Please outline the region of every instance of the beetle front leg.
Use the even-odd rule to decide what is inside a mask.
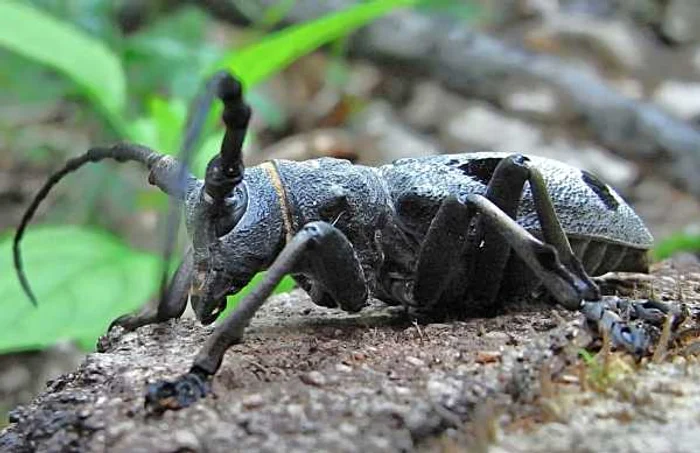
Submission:
[[[220,367],[225,353],[230,346],[241,342],[245,329],[254,315],[272,293],[284,276],[294,272],[308,272],[344,310],[357,311],[366,303],[368,293],[362,268],[351,244],[342,232],[328,223],[319,221],[306,224],[285,247],[266,272],[262,281],[238,304],[236,308],[214,331],[197,355],[189,372],[172,381],[163,381],[149,385],[146,397],[146,405],[151,411],[158,412],[186,407],[209,391],[209,380]]]
[[[125,330],[130,331],[142,326],[152,324],[158,323],[182,316],[186,306],[189,292],[194,270],[193,257],[193,252],[190,247],[186,252],[182,262],[177,269],[164,295],[158,302],[156,306],[149,304],[137,313],[124,315],[111,322],[108,331],[117,326],[122,326]]]

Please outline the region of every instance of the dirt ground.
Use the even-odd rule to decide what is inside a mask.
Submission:
[[[214,395],[186,409],[157,416],[148,415],[142,406],[145,383],[183,373],[212,328],[198,326],[193,320],[180,320],[127,333],[116,331],[101,340],[106,352],[90,354],[76,371],[51,381],[46,391],[32,403],[11,412],[11,425],[0,433],[0,451],[178,452],[279,451],[458,451],[696,451],[700,436],[697,408],[700,401],[700,366],[695,358],[676,355],[654,364],[650,358],[637,363],[624,353],[608,353],[603,375],[595,364],[584,365],[578,352],[592,340],[579,315],[542,305],[510,312],[496,318],[423,325],[407,322],[401,311],[376,304],[355,315],[314,306],[303,292],[299,291],[273,297],[255,318],[247,332],[245,343],[231,348],[213,383]],[[700,264],[692,258],[657,264],[653,279],[633,280],[640,295],[649,291],[651,282],[657,297],[677,301],[680,287],[684,303],[696,307],[700,299]],[[633,286],[614,280],[619,292]]]

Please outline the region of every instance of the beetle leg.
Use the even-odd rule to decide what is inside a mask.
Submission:
[[[598,288],[586,273],[580,262],[573,252],[569,242],[555,211],[544,180],[539,170],[531,165],[528,158],[517,154],[503,159],[496,168],[488,184],[485,197],[511,218],[515,220],[525,182],[529,183],[541,231],[543,242],[555,248],[562,264],[590,289],[591,298],[595,299],[599,297]],[[498,232],[478,221],[476,235],[477,241],[471,245],[470,253],[476,260],[470,280],[474,286],[469,290],[474,302],[482,301],[492,307],[500,289],[505,267],[510,256],[510,247],[500,239]]]
[[[404,288],[403,283],[395,285],[392,289],[393,295],[421,314],[426,314],[430,313],[454,277],[454,273],[463,257],[468,241],[468,227],[475,213],[471,207],[461,202],[455,196],[448,196],[442,203],[431,223],[422,244],[415,270],[415,282],[412,288]]]
[[[470,194],[466,196],[465,203],[474,206],[482,219],[508,243],[513,250],[535,274],[560,304],[569,309],[579,309],[583,300],[598,299],[598,287],[589,283],[589,279],[584,279],[563,264],[555,247],[545,243],[536,238],[502,211],[493,202],[481,195]]]
[[[469,246],[467,255],[472,261],[468,280],[471,284],[469,291],[471,309],[482,309],[485,313],[493,312],[496,308],[496,299],[501,287],[504,271],[511,254],[511,246],[501,239],[499,232],[491,228],[489,224],[479,219],[476,224],[474,240]],[[513,219],[516,217],[523,189],[530,173],[526,157],[517,154],[501,159],[489,181],[484,196],[499,208],[504,214]]]
[[[446,198],[433,220],[423,243],[416,268],[416,280],[413,293],[414,303],[420,311],[430,311],[450,282],[454,270],[465,255],[472,259],[468,281],[472,284],[469,289],[472,306],[477,304],[488,312],[492,312],[500,289],[505,267],[513,248],[531,268],[538,266],[537,276],[543,278],[545,284],[559,302],[571,309],[577,308],[582,299],[577,295],[584,295],[589,299],[598,299],[598,288],[587,275],[572,250],[556,215],[539,170],[530,165],[526,156],[512,155],[503,159],[495,169],[484,196],[474,197],[467,196],[464,200]],[[520,202],[522,191],[526,181],[530,182],[536,211],[540,222],[544,244],[514,222]],[[551,267],[568,283],[564,284],[543,266],[536,263],[550,255],[556,258]],[[480,213],[473,235],[468,236],[469,225],[476,212]],[[513,245],[514,241],[520,246],[520,251]],[[535,258],[538,253],[543,256]]]
[[[595,299],[600,298],[600,292],[598,287],[585,270],[583,265],[572,250],[570,243],[555,211],[541,172],[535,167],[530,165],[526,162],[525,164],[529,171],[529,175],[528,179],[544,242],[554,247],[557,251],[560,259],[565,266],[572,272],[573,272],[590,287],[595,289],[596,294]]]
[[[466,226],[473,215],[478,212],[481,219],[522,259],[560,303],[568,308],[575,309],[580,307],[582,300],[595,298],[597,290],[569,270],[562,264],[554,247],[544,243],[533,236],[491,201],[480,195],[471,194],[462,199],[446,198],[431,225],[420,254],[416,270],[416,282],[413,294],[418,310],[430,309],[439,298],[451,279],[451,271],[469,240]]]
[[[175,318],[179,318],[185,310],[193,274],[193,252],[191,248],[187,250],[183,260],[177,269],[166,291],[165,297],[159,298],[158,306],[147,305],[137,313],[124,315],[114,320],[110,325],[108,331],[119,325],[128,331],[130,331],[145,325],[159,323]]]
[[[254,315],[286,274],[297,272],[307,272],[346,310],[359,310],[366,302],[368,291],[360,263],[351,244],[342,232],[328,223],[319,221],[306,224],[285,247],[268,269],[260,283],[240,302],[232,313],[218,325],[197,355],[189,372],[171,381],[162,381],[149,385],[146,398],[146,407],[155,412],[186,407],[208,391],[209,379],[219,369],[225,353],[229,347],[242,341],[244,330]]]
[[[621,347],[633,354],[640,356],[648,352],[653,334],[650,331],[650,327],[660,329],[669,315],[674,317],[672,330],[676,329],[683,321],[683,314],[681,309],[665,303],[648,300],[625,300],[615,296],[604,296],[598,301],[585,301],[581,309],[588,325],[594,333],[602,336],[604,331],[608,332],[610,339],[615,347]],[[635,325],[629,321],[641,321]]]
[[[466,236],[473,216],[473,210],[466,209],[455,199],[444,201],[426,234],[417,265],[414,298],[421,311],[430,311],[452,277],[451,272],[465,255],[471,260],[467,279],[471,284],[469,288],[469,295],[471,299],[470,309],[489,313],[495,309],[495,300],[500,289],[504,271],[511,253],[511,245],[501,239],[499,233],[478,219],[470,243]],[[494,203],[507,216],[515,218],[520,202],[521,194],[530,172],[526,157],[516,154],[502,159],[494,170],[487,186],[485,197]]]

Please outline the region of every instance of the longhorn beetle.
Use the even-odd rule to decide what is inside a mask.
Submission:
[[[302,162],[275,160],[244,170],[240,150],[252,112],[243,99],[241,83],[225,72],[214,76],[201,103],[207,107],[217,95],[223,103],[224,137],[220,153],[209,162],[203,182],[189,173],[183,163],[140,145],[122,143],[107,147],[97,147],[70,161],[47,181],[27,210],[14,240],[15,266],[26,293],[35,301],[21,266],[19,240],[41,200],[62,177],[89,162],[109,159],[140,162],[150,170],[149,181],[183,204],[191,245],[156,308],[116,319],[113,324],[129,329],[182,316],[188,297],[199,321],[211,324],[226,306],[226,296],[240,291],[258,271],[268,269],[263,279],[216,328],[197,356],[189,372],[174,380],[149,385],[146,404],[157,411],[186,406],[207,392],[210,378],[217,372],[226,349],[242,340],[244,329],[283,276],[290,273],[316,304],[352,312],[360,311],[370,297],[405,308],[416,317],[450,314],[473,316],[496,314],[505,298],[543,288],[561,305],[572,310],[581,310],[589,320],[606,328],[615,344],[641,354],[649,344],[647,334],[616,316],[617,301],[603,298],[590,276],[613,270],[646,272],[652,237],[640,219],[615,191],[588,173],[549,159],[493,152],[402,159],[375,169],[325,157]],[[637,302],[633,305],[638,317],[649,319],[670,309],[666,305]],[[186,142],[191,141],[197,124],[187,130]]]

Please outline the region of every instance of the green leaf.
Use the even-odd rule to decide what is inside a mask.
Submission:
[[[224,132],[217,132],[206,138],[194,155],[190,168],[194,175],[203,179],[206,169],[208,163],[215,155],[219,153],[224,135]]]
[[[316,49],[322,45],[339,38],[400,6],[409,6],[414,4],[416,0],[377,0],[357,5],[344,11],[333,14],[302,24],[295,25],[269,35],[257,43],[247,47],[242,50],[230,52],[217,64],[215,69],[228,69],[241,78],[244,85],[249,88],[265,79],[288,65],[298,58]]]
[[[6,0],[0,3],[0,45],[27,58],[48,66],[64,74],[81,87],[89,98],[100,108],[115,128],[122,129],[121,117],[126,107],[126,81],[120,61],[112,52],[101,43],[84,34],[70,24],[62,22],[38,10],[15,1]]]
[[[138,308],[157,290],[162,262],[156,257],[132,250],[121,241],[108,234],[76,227],[64,226],[31,229],[23,242],[24,267],[39,302],[38,308],[32,306],[22,291],[13,269],[11,252],[12,236],[8,235],[0,240],[0,307],[0,352],[5,352],[43,348],[62,340],[77,340],[84,344],[94,345],[96,339],[105,332],[111,320]]]
[[[155,93],[167,93],[171,96],[186,99],[192,98],[201,86],[206,69],[221,58],[223,51],[218,42],[207,39],[207,34],[211,28],[211,20],[202,9],[192,6],[180,8],[172,13],[160,17],[152,24],[136,33],[124,38],[124,64],[129,75],[129,92],[139,100],[147,101]]]
[[[672,235],[659,242],[653,249],[653,255],[656,260],[660,260],[668,258],[678,252],[700,252],[700,234],[688,232],[689,233],[681,232]]]

